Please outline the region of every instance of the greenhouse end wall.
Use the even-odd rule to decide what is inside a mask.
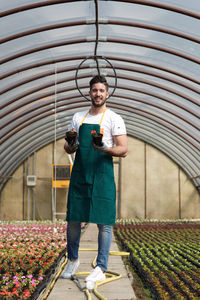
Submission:
[[[121,211],[119,217],[123,218],[156,219],[160,219],[199,218],[200,204],[200,198],[198,193],[191,181],[186,175],[171,159],[155,148],[135,138],[128,137],[129,152],[126,158],[121,159]],[[53,163],[60,164],[65,164],[69,163],[69,158],[63,148],[64,141],[62,139],[43,148],[36,152],[36,170],[37,182],[36,187],[28,189],[26,183],[28,164],[27,160],[16,170],[11,179],[9,179],[1,193],[0,204],[0,216],[1,220],[25,220],[29,219],[44,220],[52,219],[52,186],[51,175]],[[64,214],[56,216],[59,219],[65,219],[68,188],[58,188],[56,191],[56,211]],[[33,173],[34,156],[32,155],[29,159],[30,174]],[[118,181],[118,172],[116,172],[116,184]]]

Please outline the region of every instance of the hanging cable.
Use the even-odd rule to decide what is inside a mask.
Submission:
[[[95,44],[94,55],[94,59],[96,63],[98,74],[100,77],[100,71],[99,64],[97,56],[97,50],[99,39],[99,27],[98,12],[98,0],[94,0],[95,4],[95,18],[96,34],[96,39]]]
[[[57,115],[56,117],[57,111],[57,65],[55,62],[55,75],[54,90],[54,164],[56,161],[56,137],[57,139],[56,132],[56,127]]]
[[[100,59],[105,61],[109,64],[113,71],[115,80],[113,91],[112,91],[107,99],[109,99],[114,93],[116,89],[117,85],[117,75],[115,69],[109,60],[105,57],[97,54],[97,50],[99,41],[99,17],[98,0],[94,0],[95,8],[95,20],[96,34],[95,43],[94,54],[85,58],[79,65],[76,71],[75,76],[75,80],[76,86],[79,92],[86,100],[91,101],[91,99],[83,94],[79,88],[78,83],[78,73],[81,68],[83,63],[88,60],[94,60],[96,64],[96,68],[99,76],[100,74],[100,70],[99,61]]]
[[[54,83],[54,161],[53,159],[55,168],[54,174],[55,178],[54,176],[55,183],[56,181],[56,153],[56,148],[57,130],[56,126],[57,116],[57,65],[55,62],[55,74],[54,78],[55,82]],[[57,190],[55,185],[54,192],[54,203],[53,220],[55,221],[56,202],[57,194]],[[56,225],[53,232],[55,233],[57,232]]]

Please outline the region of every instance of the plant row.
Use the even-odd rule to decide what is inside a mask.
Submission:
[[[179,223],[177,228],[177,223],[143,222],[145,223],[140,222],[139,226],[129,221],[127,224],[123,223],[117,224],[114,229],[114,232],[123,249],[130,252],[130,262],[133,268],[138,274],[146,286],[151,292],[153,299],[178,299],[200,299],[200,258],[199,254],[200,246],[200,224],[187,222]]]

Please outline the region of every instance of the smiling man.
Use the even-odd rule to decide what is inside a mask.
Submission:
[[[72,146],[66,142],[64,146],[65,151],[69,154],[76,152],[75,160],[72,171],[68,196],[67,211],[67,219],[68,223],[67,230],[67,248],[69,260],[62,277],[69,278],[75,273],[79,265],[78,253],[81,230],[81,222],[92,223],[97,224],[99,230],[98,237],[98,254],[96,267],[86,279],[86,288],[93,289],[96,281],[105,279],[104,273],[107,269],[108,260],[110,247],[112,239],[112,227],[115,223],[116,209],[116,193],[113,168],[113,156],[120,157],[125,157],[128,151],[126,129],[122,117],[106,107],[106,101],[109,96],[108,85],[104,76],[94,76],[90,82],[90,95],[92,103],[89,110],[76,113],[73,117],[69,130],[73,128],[78,132],[78,140]],[[103,133],[102,146],[95,145],[92,141],[91,131],[95,131],[98,133]]]

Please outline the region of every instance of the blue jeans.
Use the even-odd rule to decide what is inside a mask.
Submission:
[[[99,266],[102,270],[103,271],[107,271],[108,260],[109,254],[112,238],[112,229],[110,225],[103,225],[97,224],[99,232],[98,233],[98,251],[97,262],[96,266]],[[68,257],[70,261],[78,259],[78,253],[80,240],[81,232],[81,223],[69,222],[68,221],[67,230],[67,247]]]

